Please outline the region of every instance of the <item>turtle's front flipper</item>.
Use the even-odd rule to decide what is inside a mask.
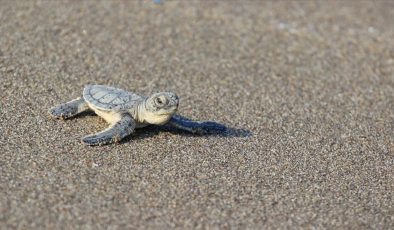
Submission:
[[[193,121],[178,115],[174,115],[170,120],[168,124],[176,128],[190,132],[196,134],[204,134],[217,133],[224,132],[227,128],[223,125],[215,122],[209,121]]]
[[[50,109],[49,112],[53,117],[58,118],[66,119],[76,115],[82,112],[89,110],[89,107],[85,101],[81,98],[78,98],[63,104],[61,104]]]
[[[124,138],[125,137],[131,134],[134,130],[136,125],[134,120],[130,115],[126,114],[122,114],[119,120],[113,124],[113,125],[99,133],[87,136],[82,139],[83,142],[88,145],[101,145],[113,143],[118,142]]]

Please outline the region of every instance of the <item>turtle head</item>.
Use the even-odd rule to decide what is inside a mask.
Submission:
[[[161,93],[156,93],[146,99],[145,104],[145,110],[143,116],[143,120],[151,124],[161,125],[167,123],[173,115],[174,115],[178,108],[179,100],[178,96],[174,93],[170,92],[159,92]]]

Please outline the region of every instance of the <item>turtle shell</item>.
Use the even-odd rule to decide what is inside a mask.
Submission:
[[[105,111],[113,110],[117,110],[130,109],[144,99],[142,96],[116,88],[102,85],[87,85],[83,91],[83,97],[86,102],[95,107],[101,110],[107,110]]]

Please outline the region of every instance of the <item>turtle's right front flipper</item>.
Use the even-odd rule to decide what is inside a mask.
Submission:
[[[88,145],[101,145],[113,143],[118,142],[124,138],[125,137],[129,135],[134,131],[136,124],[134,120],[130,115],[126,114],[121,114],[119,118],[113,125],[99,133],[87,136],[82,139],[83,142]]]
[[[89,110],[89,107],[85,101],[81,97],[63,104],[61,104],[50,109],[49,112],[53,117],[57,118],[66,119],[76,115],[85,111]]]

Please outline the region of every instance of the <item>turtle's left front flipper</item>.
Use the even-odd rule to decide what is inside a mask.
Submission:
[[[174,115],[170,120],[168,124],[173,127],[195,134],[202,134],[200,135],[207,134],[220,133],[226,131],[226,127],[223,125],[215,122],[209,121],[193,121],[186,118],[178,115]]]
[[[61,104],[50,109],[49,112],[53,117],[58,118],[66,119],[74,116],[78,114],[89,110],[89,107],[83,98],[78,98],[63,104]]]
[[[136,124],[134,120],[130,115],[126,114],[122,114],[117,122],[114,123],[108,128],[99,133],[87,136],[82,139],[83,142],[88,145],[101,145],[113,143],[118,142],[124,138],[125,137],[129,135],[134,131]]]

